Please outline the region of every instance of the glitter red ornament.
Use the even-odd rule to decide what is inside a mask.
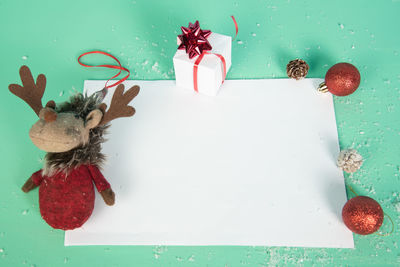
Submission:
[[[381,227],[384,218],[384,214],[382,209],[378,202],[373,199],[369,197],[363,196],[358,196],[349,200],[344,206],[342,212],[342,217],[345,224],[352,232],[362,235],[366,235],[371,234],[377,231]]]
[[[346,96],[352,94],[359,86],[361,78],[358,69],[353,65],[349,63],[337,63],[328,70],[325,77],[325,82],[321,83],[318,89],[321,92],[326,92],[328,91],[335,95],[340,96]]]

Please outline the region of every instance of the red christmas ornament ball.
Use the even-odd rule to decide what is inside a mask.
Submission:
[[[358,70],[354,65],[347,63],[337,63],[328,70],[325,77],[325,82],[328,89],[332,94],[339,96],[346,96],[351,94],[358,88],[361,79],[360,74]]]
[[[384,214],[382,209],[378,202],[373,199],[369,197],[363,196],[358,196],[349,200],[344,206],[342,212],[342,217],[345,224],[351,231],[357,234],[363,235],[367,235],[376,232],[381,226],[383,222]]]

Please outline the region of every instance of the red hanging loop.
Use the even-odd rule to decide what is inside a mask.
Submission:
[[[130,71],[126,68],[122,66],[120,62],[117,58],[110,54],[102,51],[91,51],[81,54],[78,58],[78,63],[83,66],[86,67],[101,67],[120,70],[119,71],[116,75],[115,75],[106,81],[105,85],[106,90],[107,89],[117,85],[127,80],[130,75]],[[85,64],[80,61],[83,56],[87,55],[90,54],[102,54],[112,58],[113,59],[118,63],[118,66],[106,64],[98,65],[89,65]],[[108,82],[113,79],[119,76],[120,75],[122,70],[127,72],[128,73],[125,77],[114,83],[110,85],[107,85]]]

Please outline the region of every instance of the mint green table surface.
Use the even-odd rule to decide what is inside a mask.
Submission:
[[[0,0],[0,117],[1,121],[0,146],[1,185],[0,190],[0,266],[237,266],[312,265],[385,266],[400,265],[399,233],[400,211],[400,144],[400,55],[400,1],[231,1],[227,0],[211,1],[139,1],[50,1],[40,0],[32,1]],[[25,195],[20,188],[30,174],[40,168],[43,155],[31,142],[28,136],[29,127],[35,122],[36,116],[28,106],[10,93],[7,88],[9,83],[19,82],[18,68],[26,63],[36,75],[43,72],[49,78],[44,100],[64,101],[73,91],[81,91],[84,79],[107,79],[115,73],[111,70],[89,69],[79,66],[76,60],[79,54],[94,49],[109,51],[131,70],[133,79],[174,79],[172,57],[176,49],[176,38],[181,26],[198,19],[203,28],[234,36],[234,27],[230,18],[232,14],[236,16],[239,26],[239,34],[232,47],[232,66],[227,79],[258,78],[281,78],[286,76],[285,67],[288,61],[295,58],[304,58],[310,65],[309,77],[323,77],[330,66],[341,61],[351,62],[359,68],[362,79],[361,87],[351,96],[334,99],[341,148],[356,148],[366,159],[360,171],[352,176],[346,175],[345,180],[360,194],[368,195],[379,201],[396,225],[395,232],[390,237],[354,235],[355,249],[331,249],[268,247],[227,247],[114,246],[64,247],[64,232],[52,229],[40,218],[37,189]],[[93,56],[85,61],[93,63],[113,62],[100,56]],[[390,231],[390,223],[386,219],[381,231]]]

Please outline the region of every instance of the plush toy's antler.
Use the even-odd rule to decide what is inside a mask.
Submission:
[[[131,100],[138,95],[139,91],[139,86],[136,85],[132,87],[124,93],[124,85],[120,84],[116,89],[113,95],[111,103],[109,109],[105,112],[107,105],[103,103],[98,107],[102,110],[104,115],[100,124],[101,125],[106,124],[112,120],[121,117],[127,117],[135,115],[135,109],[131,106],[128,105]]]
[[[10,84],[9,89],[12,93],[26,102],[34,111],[38,116],[40,111],[43,107],[42,104],[42,98],[45,90],[46,82],[46,77],[42,74],[38,75],[36,82],[36,84],[34,80],[30,70],[27,66],[23,65],[20,69],[20,75],[23,86],[16,84]]]

